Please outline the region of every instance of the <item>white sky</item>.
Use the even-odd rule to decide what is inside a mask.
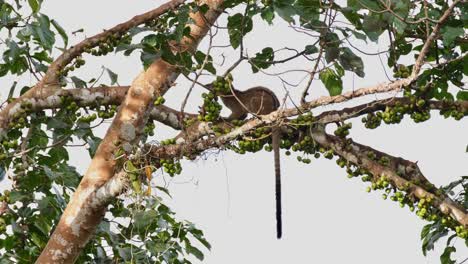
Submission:
[[[315,160],[309,165],[298,163],[294,155],[288,158],[282,154],[283,194],[283,239],[276,240],[274,207],[274,178],[272,153],[263,152],[254,154],[240,155],[230,152],[225,152],[194,162],[183,162],[183,174],[170,181],[169,188],[173,196],[172,208],[180,218],[190,220],[203,230],[213,247],[206,255],[205,263],[290,263],[302,261],[306,263],[439,263],[440,249],[424,258],[421,251],[420,230],[425,223],[407,209],[401,209],[397,203],[382,200],[380,191],[371,194],[365,193],[366,185],[357,179],[350,180],[346,178],[346,172],[331,161],[323,159]],[[467,167],[468,155],[465,151],[467,140],[468,123],[466,119],[459,122],[444,119],[434,112],[431,121],[416,125],[407,117],[400,125],[382,126],[375,130],[367,130],[357,119],[350,134],[357,142],[368,145],[382,151],[417,162],[427,178],[438,186],[454,180],[463,175],[468,175]],[[132,1],[91,0],[73,1],[46,0],[42,11],[58,21],[69,32],[83,28],[87,37],[160,5],[163,1],[146,0]],[[264,22],[254,21],[254,31],[247,36],[248,53],[252,55],[261,48],[270,46],[276,49],[284,47],[302,48],[313,41],[305,35],[298,34],[281,21],[268,28]],[[84,68],[77,71],[84,80],[99,76],[101,64],[119,74],[119,84],[128,85],[141,69],[137,53],[133,57],[111,56],[90,59]],[[252,76],[249,65],[243,64],[234,74],[236,88],[243,89],[258,85],[268,86],[281,95],[285,95],[278,78],[258,74]],[[347,74],[344,85],[348,90],[387,81],[378,57],[363,57],[367,76],[363,79]],[[177,107],[188,87],[188,82],[179,78],[177,87],[167,95],[169,105]],[[72,150],[71,162],[82,172],[87,169],[87,153],[82,150]],[[311,69],[313,65],[303,60],[273,69],[268,72],[278,72],[282,69]],[[237,51],[227,50],[216,50],[213,57],[220,62],[220,51],[229,58],[223,68],[228,67],[236,57]],[[156,139],[162,139],[175,135],[174,131],[157,124]],[[315,81],[311,95],[315,97],[327,93],[322,85]],[[1,96],[5,97],[12,82],[0,79]],[[187,110],[195,111],[201,90],[197,90],[192,96],[194,100]],[[304,77],[304,73],[296,72],[285,76],[288,80],[299,81]],[[457,257],[468,256],[468,251],[459,240]],[[386,49],[385,44],[369,46],[366,51],[373,52]],[[216,44],[228,44],[225,32],[220,32]],[[289,92],[297,100],[305,81],[301,86]],[[79,33],[75,38],[71,37],[70,45],[85,37]],[[159,174],[156,181],[159,185],[164,181]],[[219,22],[223,25],[227,22],[224,16]],[[34,80],[22,79],[27,83]]]

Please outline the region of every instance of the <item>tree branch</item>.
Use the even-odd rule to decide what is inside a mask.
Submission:
[[[146,70],[138,75],[133,82],[118,112],[96,152],[87,171],[72,197],[51,237],[36,263],[72,263],[79,255],[82,249],[93,235],[96,228],[104,215],[109,200],[126,187],[122,184],[113,185],[111,195],[99,195],[113,179],[117,172],[121,171],[121,166],[117,162],[115,155],[118,151],[122,150],[127,153],[131,153],[139,141],[156,97],[164,95],[172,85],[179,74],[176,66],[172,65],[161,59],[156,59]],[[190,29],[190,37],[184,37],[180,44],[190,51],[195,50],[201,40],[206,34],[209,28],[220,15],[219,8],[223,2],[222,0],[199,1],[199,5],[208,4],[209,10],[205,13],[198,12],[190,14],[192,24],[188,25]]]
[[[344,108],[339,110],[326,111],[316,116],[317,123],[325,124],[343,121],[349,119],[366,114],[384,110],[388,107],[402,106],[411,104],[411,100],[409,98],[401,97],[395,98],[390,98],[371,102],[348,108]],[[446,109],[450,107],[455,107],[459,110],[463,112],[468,113],[468,101],[443,101],[429,100],[424,107],[427,107],[428,109],[439,110]]]
[[[410,194],[420,199],[430,198],[434,200],[433,205],[440,210],[440,212],[451,217],[466,228],[468,228],[468,216],[466,210],[460,205],[455,202],[437,188],[424,177],[416,163],[381,152],[375,150],[367,146],[354,142],[350,139],[344,139],[326,134],[323,130],[316,129],[312,133],[312,138],[319,144],[324,147],[332,149],[335,153],[341,156],[347,160],[371,172],[375,181],[383,175],[388,179],[391,185],[401,190],[405,190]],[[386,157],[389,162],[388,165],[382,165],[375,159],[371,159],[368,155],[369,151],[373,153],[378,157]]]
[[[6,135],[6,129],[11,120],[19,110],[22,103],[27,100],[31,101],[35,99],[35,97],[44,98],[54,93],[54,91],[61,88],[57,80],[59,71],[79,55],[83,53],[86,49],[93,48],[106,39],[116,33],[120,33],[128,31],[129,29],[146,22],[152,20],[182,4],[186,0],[172,0],[149,12],[136,16],[130,20],[120,24],[108,30],[94,36],[86,39],[62,53],[49,67],[45,75],[41,81],[14,101],[8,104],[0,113],[0,140]]]

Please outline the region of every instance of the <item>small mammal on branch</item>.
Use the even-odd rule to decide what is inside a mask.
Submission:
[[[265,115],[277,110],[281,106],[277,97],[268,87],[256,86],[244,91],[240,91],[233,88],[229,94],[220,95],[222,102],[231,110],[231,114],[227,119],[228,121],[245,119],[249,113],[257,115]],[[279,155],[280,151],[280,132],[277,127],[273,127],[272,132],[272,145],[274,153],[275,183],[276,209],[276,218],[277,238],[280,239],[282,235],[282,220],[281,197],[281,182],[280,159]]]

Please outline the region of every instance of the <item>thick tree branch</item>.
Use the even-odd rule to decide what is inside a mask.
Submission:
[[[379,100],[356,106],[348,108],[345,108],[338,110],[327,111],[320,114],[316,117],[317,122],[320,123],[325,124],[343,121],[359,116],[369,113],[372,113],[378,111],[384,111],[387,107],[391,107],[407,105],[411,105],[411,100],[408,98],[397,97],[397,98],[392,97],[387,99]],[[429,100],[424,107],[434,110],[439,110],[446,109],[452,107],[456,107],[458,110],[468,114],[468,101],[443,101]]]
[[[109,183],[117,172],[121,170],[114,155],[120,149],[130,154],[140,139],[154,101],[156,97],[164,95],[178,76],[177,68],[162,59],[157,59],[143,72],[139,74],[132,84],[118,112],[99,147],[89,167],[62,216],[49,241],[36,263],[72,263],[79,255],[82,249],[93,235],[96,227],[103,217],[109,200],[107,195],[98,195]],[[194,24],[189,24],[191,37],[184,37],[181,41],[181,45],[191,50],[195,50],[198,44],[206,34],[209,28],[221,14],[219,8],[223,0],[200,1],[200,3],[209,5],[209,10],[205,13],[198,12],[189,14]],[[119,188],[112,188],[112,196],[124,189],[124,185],[119,185]]]
[[[427,180],[421,172],[417,164],[410,161],[377,151],[367,146],[356,143],[349,139],[344,139],[326,134],[323,130],[316,129],[312,133],[312,138],[319,144],[324,147],[332,149],[335,153],[343,157],[347,160],[371,172],[374,178],[377,179],[384,175],[389,181],[391,185],[401,190],[405,190],[416,197],[420,199],[430,198],[434,200],[433,205],[437,207],[441,213],[450,216],[466,228],[468,228],[468,216],[466,210],[460,205],[456,203]],[[389,161],[389,165],[382,165],[375,159],[370,158],[368,154],[370,152],[375,153],[377,157],[386,157]]]
[[[185,0],[173,0],[162,5],[155,9],[140,15],[136,16],[129,20],[101,33],[86,39],[62,53],[54,62],[52,62],[42,80],[28,91],[14,101],[8,104],[5,108],[0,111],[0,139],[5,135],[11,118],[15,116],[23,102],[33,100],[37,97],[42,98],[46,98],[57,90],[61,88],[57,81],[60,70],[70,63],[75,58],[81,54],[87,49],[95,47],[100,43],[115,34],[119,34],[124,33],[130,29],[141,24],[155,19],[166,12],[175,8],[185,2]]]
[[[86,89],[66,89],[50,90],[49,93],[45,94],[40,91],[37,91],[32,98],[24,98],[22,104],[24,105],[28,105],[28,111],[36,112],[47,109],[55,109],[63,107],[61,97],[70,97],[78,106],[83,107],[102,105],[120,105],[125,98],[130,86],[103,86]],[[176,110],[163,105],[160,105],[153,108],[150,113],[150,117],[155,120],[176,129],[180,129],[180,124],[179,120],[180,112]],[[192,118],[196,118],[195,114],[186,113],[185,116]],[[16,112],[17,113],[21,113],[21,108]]]
[[[350,162],[370,172],[376,180],[384,175],[394,187],[402,190],[406,190],[411,195],[420,199],[430,198],[434,201],[433,205],[443,214],[451,216],[453,219],[466,228],[468,227],[468,215],[464,208],[434,186],[422,173],[416,163],[378,151],[367,146],[356,143],[349,139],[345,139],[329,135],[322,130],[318,129],[314,129],[311,133],[312,138],[321,146],[330,149]],[[192,158],[198,155],[202,152],[211,148],[215,148],[220,149],[226,144],[255,129],[261,122],[257,119],[252,119],[242,126],[227,134],[219,137],[211,137],[197,141],[158,147],[149,145],[139,153],[145,153],[145,158],[150,157],[157,165],[160,159],[180,158],[184,156]],[[385,165],[379,162],[384,157],[386,161]],[[138,154],[135,159],[141,158]]]

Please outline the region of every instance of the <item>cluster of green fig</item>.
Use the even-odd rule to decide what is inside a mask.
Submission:
[[[168,139],[162,140],[160,143],[160,145],[164,146],[171,145],[176,143],[176,139],[174,138],[170,138]]]
[[[352,127],[352,123],[345,123],[347,124],[340,125],[334,132],[335,135],[339,137],[344,138],[349,135],[349,131]]]
[[[235,119],[231,121],[231,124],[237,127],[241,126],[247,122],[246,120],[239,120]]]
[[[431,115],[429,110],[424,110],[426,111],[420,111],[412,112],[410,116],[414,121],[414,122],[418,123],[426,121],[430,119]]]
[[[312,113],[313,112],[309,112],[304,114],[298,115],[299,116],[295,119],[291,120],[291,124],[297,126],[309,126],[315,122],[316,120]]]
[[[304,136],[299,142],[292,144],[291,149],[293,152],[302,151],[306,156],[309,154],[313,154],[314,158],[318,159],[319,158],[323,155],[323,157],[327,159],[331,159],[335,156],[333,150],[324,148],[323,147],[319,147],[313,139],[309,136]],[[297,156],[297,160],[300,162],[307,164],[311,163],[311,159],[307,157],[305,158],[301,156]]]
[[[307,154],[312,154],[316,153],[317,149],[317,145],[310,136],[304,136],[300,141],[295,144],[292,145],[291,148],[294,151],[302,151]]]
[[[337,164],[341,167],[347,167],[348,178],[351,178],[361,176],[362,182],[371,182],[371,185],[366,188],[367,192],[378,190],[383,190],[382,198],[385,200],[390,199],[391,201],[398,202],[401,208],[408,206],[409,210],[412,212],[416,211],[416,215],[425,220],[430,221],[440,221],[443,226],[453,229],[459,237],[464,239],[468,238],[468,229],[465,228],[449,216],[443,216],[435,206],[434,202],[435,198],[434,196],[428,196],[419,199],[410,193],[409,189],[413,183],[407,182],[403,186],[397,187],[393,186],[390,179],[384,175],[382,175],[376,179],[373,175],[363,168],[348,163],[344,158],[341,157],[337,159]]]
[[[164,97],[160,96],[154,101],[154,106],[158,106],[164,104],[165,102],[165,101]]]
[[[78,122],[88,123],[88,124],[96,120],[98,116],[96,115],[98,114],[94,113],[93,114],[82,116],[78,119]]]
[[[394,71],[393,77],[398,78],[406,78],[410,76],[411,72],[410,68],[404,65],[400,64],[397,64],[393,69],[393,73]]]
[[[441,109],[440,112],[440,114],[446,118],[451,117],[458,121],[459,119],[460,121],[463,117],[468,115],[468,111],[466,112],[461,111],[456,108],[458,107],[453,106],[445,109]]]
[[[250,140],[246,139],[244,140],[239,140],[238,142],[238,146],[240,150],[239,152],[240,154],[244,154],[246,152],[257,152],[261,150],[266,143],[266,140],[264,139]]]
[[[406,113],[406,110],[404,106],[397,105],[394,107],[386,107],[385,111],[381,112],[377,112],[377,116],[387,124],[396,124],[400,123],[403,118],[405,113]]]
[[[230,132],[232,130],[228,127],[224,128],[220,126],[216,125],[213,125],[212,129],[215,133],[215,136],[221,136],[222,134],[226,134]]]
[[[185,117],[183,121],[185,129],[186,128],[191,126],[198,120],[195,118],[191,118]]]
[[[89,115],[83,116],[81,112],[79,111],[80,107],[74,100],[71,96],[60,96],[61,104],[63,109],[67,111],[67,116],[70,120],[74,122],[78,120],[79,122],[90,123],[98,118],[97,117],[104,119],[111,118],[116,114],[117,110],[117,105],[107,105],[102,108],[99,103],[99,99],[95,105],[88,108],[97,112]]]
[[[74,61],[70,65],[66,67],[62,70],[61,69],[60,73],[62,76],[67,76],[69,72],[73,71],[81,67],[86,63],[84,59],[80,56],[77,56]]]
[[[200,113],[197,117],[199,121],[203,121],[210,122],[214,121],[218,119],[222,108],[221,104],[218,103],[218,98],[214,92],[211,92],[207,93],[203,93],[202,96],[203,100],[204,98],[204,103]]]
[[[218,76],[214,82],[212,83],[214,92],[217,94],[230,94],[231,92],[231,86],[233,79],[232,75],[231,74],[227,74],[229,75],[225,78]]]
[[[410,99],[411,104],[406,105],[402,105],[398,102],[393,106],[387,106],[384,111],[380,111],[376,113],[368,113],[367,116],[362,118],[362,122],[364,123],[366,128],[373,129],[379,127],[382,120],[387,124],[396,124],[400,123],[403,118],[405,114],[410,114],[410,117],[417,123],[427,121],[430,117],[430,112],[426,105],[426,100],[412,96]]]
[[[154,136],[155,125],[153,121],[150,118],[144,128],[144,134],[150,136]]]
[[[26,117],[21,116],[12,121],[13,125],[11,125],[11,128],[17,129],[21,129],[27,127],[28,123],[27,121],[27,117]]]
[[[462,225],[458,225],[455,227],[455,231],[458,236],[463,239],[468,239],[468,229],[463,227]]]
[[[181,173],[182,169],[180,162],[173,159],[161,159],[160,162],[161,165],[166,173],[167,173],[172,177]]]
[[[117,105],[109,105],[104,107],[104,110],[101,110],[101,109],[99,106],[96,110],[99,118],[101,118],[106,119],[111,118],[116,114],[117,110]]]
[[[380,126],[381,124],[381,118],[375,114],[373,113],[368,113],[367,116],[362,118],[361,120],[365,125],[366,128],[370,129],[374,129]]]
[[[102,40],[96,48],[88,48],[84,50],[87,53],[89,53],[95,56],[101,56],[106,55],[110,52],[114,51],[114,48],[120,44],[130,44],[132,39],[130,35],[126,33],[127,34],[123,34],[115,33],[110,35],[104,40]]]
[[[18,141],[16,139],[12,140],[10,140],[4,139],[1,143],[3,148],[6,150],[11,149],[16,149],[18,146]]]

